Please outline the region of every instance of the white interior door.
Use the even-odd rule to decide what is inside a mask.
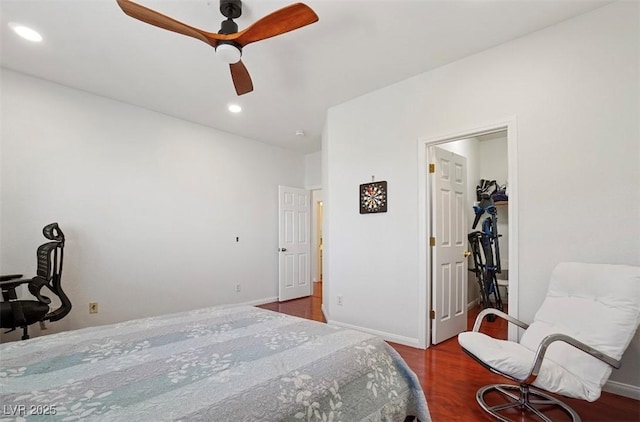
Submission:
[[[432,272],[432,343],[437,344],[467,329],[467,289],[468,271],[465,253],[467,242],[467,221],[465,215],[467,204],[465,199],[467,186],[466,158],[438,147],[434,147],[435,167],[430,173],[432,184],[432,207],[431,220],[432,246],[431,264]]]
[[[310,207],[311,203],[309,191],[302,189],[283,186],[279,186],[279,300],[283,301],[311,295],[310,270]]]

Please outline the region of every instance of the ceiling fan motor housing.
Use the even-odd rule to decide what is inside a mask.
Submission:
[[[237,32],[238,32],[238,26],[232,19],[228,19],[221,22],[221,28],[219,32],[221,34],[233,34]]]

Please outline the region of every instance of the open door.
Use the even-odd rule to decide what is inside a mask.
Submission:
[[[466,254],[467,241],[466,198],[467,187],[466,158],[438,147],[433,147],[435,161],[434,168],[430,167],[432,216],[431,262],[432,274],[432,344],[436,344],[448,339],[467,329],[467,292],[468,268]]]
[[[311,295],[310,270],[310,208],[311,204],[309,191],[302,189],[283,186],[279,186],[279,302]]]

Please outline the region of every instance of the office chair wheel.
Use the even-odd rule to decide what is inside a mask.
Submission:
[[[566,404],[550,395],[539,390],[533,389],[526,385],[496,384],[492,384],[483,387],[478,390],[476,395],[476,399],[482,409],[497,419],[504,422],[514,422],[506,417],[506,415],[499,413],[510,409],[519,409],[522,411],[529,412],[536,416],[541,420],[547,422],[551,422],[551,419],[543,414],[539,408],[554,406],[560,407],[572,422],[581,422],[579,415],[570,407]],[[499,404],[493,405],[489,405],[485,399],[486,394],[495,393],[502,397],[507,399],[506,404],[504,401]]]

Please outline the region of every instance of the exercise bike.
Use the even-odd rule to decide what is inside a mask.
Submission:
[[[474,273],[479,286],[481,305],[483,309],[491,307],[503,311],[503,304],[498,285],[496,274],[501,273],[499,238],[497,223],[497,210],[491,195],[498,189],[495,181],[489,182],[481,179],[481,183],[476,189],[479,203],[474,206],[475,217],[472,228],[476,228],[483,214],[489,214],[482,223],[482,229],[478,231],[475,230],[468,234],[468,239],[473,258],[474,266],[468,270]],[[492,323],[495,319],[495,315],[490,315],[486,318]]]

